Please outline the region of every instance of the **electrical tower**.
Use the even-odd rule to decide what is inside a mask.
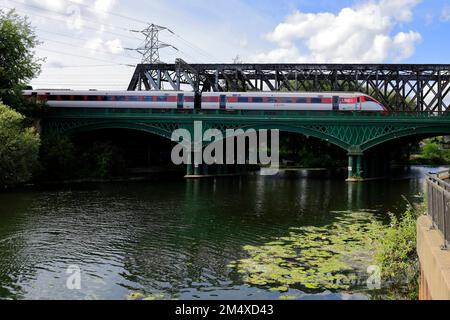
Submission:
[[[131,32],[143,34],[145,38],[144,46],[136,49],[128,48],[125,49],[139,52],[142,56],[142,64],[154,64],[161,63],[159,50],[165,48],[170,47],[178,51],[180,51],[172,45],[163,42],[159,40],[159,33],[162,31],[166,31],[174,35],[174,32],[166,27],[161,26],[153,24],[151,24],[145,29],[140,31],[136,30],[131,30]]]

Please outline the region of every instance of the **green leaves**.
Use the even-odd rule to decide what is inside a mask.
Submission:
[[[40,143],[39,137],[33,128],[24,128],[23,123],[24,117],[11,109],[0,103],[0,187],[2,188],[15,186],[30,180],[38,162],[38,155]]]
[[[399,218],[391,214],[391,220],[390,227],[387,229],[383,238],[376,258],[378,263],[382,266],[382,277],[386,283],[390,283],[390,289],[394,298],[401,298],[416,299],[418,294],[418,276],[419,272],[418,259],[416,251],[417,235],[416,226],[418,214],[409,204],[403,216]]]
[[[6,12],[0,9],[0,100],[9,105],[14,109],[19,110],[23,109],[24,100],[21,97],[21,91],[27,84],[32,79],[39,75],[41,66],[43,59],[36,58],[34,50],[39,43],[28,20],[20,16],[13,10]]]
[[[291,288],[299,288],[306,291],[343,290],[350,288],[350,284],[353,279],[352,272],[357,270],[365,272],[368,265],[372,263],[374,256],[374,247],[383,234],[382,224],[376,220],[372,213],[362,212],[342,212],[336,214],[335,222],[326,227],[314,227],[292,228],[287,236],[279,238],[262,246],[247,246],[243,248],[249,257],[229,264],[244,276],[244,281],[250,285],[270,287],[272,291],[286,292]]]

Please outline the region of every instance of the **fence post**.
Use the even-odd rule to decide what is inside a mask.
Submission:
[[[442,192],[442,196],[443,214],[443,229],[444,243],[442,247],[440,248],[443,250],[447,250],[448,248],[447,244],[448,236],[447,231],[448,233],[447,222],[446,223],[447,217],[446,219],[447,212],[446,197],[445,192]]]

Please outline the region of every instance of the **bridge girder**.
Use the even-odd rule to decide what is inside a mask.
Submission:
[[[410,136],[450,135],[450,115],[442,116],[435,116],[428,114],[391,114],[393,115],[348,113],[339,114],[333,113],[319,115],[312,113],[293,115],[288,112],[274,114],[266,112],[259,112],[231,114],[218,111],[206,113],[193,110],[187,114],[172,110],[161,112],[137,109],[123,110],[119,113],[112,109],[105,109],[101,112],[84,109],[53,110],[43,117],[43,125],[44,131],[55,131],[68,134],[105,129],[130,129],[143,131],[171,139],[172,133],[177,129],[186,129],[193,133],[194,121],[201,121],[204,131],[210,129],[217,129],[224,133],[229,129],[269,129],[277,129],[282,131],[302,134],[327,141],[340,147],[351,154],[362,154],[383,143]]]
[[[450,65],[419,65],[397,64],[188,64],[180,60],[173,64],[138,65],[127,90],[185,90],[199,92],[248,91],[346,91],[350,89],[369,94],[393,110],[398,111],[434,112],[443,113],[450,111]]]

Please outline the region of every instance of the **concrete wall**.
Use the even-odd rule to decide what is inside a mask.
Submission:
[[[450,251],[444,251],[440,248],[443,244],[443,238],[439,231],[435,230],[431,230],[432,222],[428,216],[423,216],[418,219],[417,228],[418,236],[417,243],[417,247],[421,268],[420,290],[419,299],[424,300],[450,300]]]

